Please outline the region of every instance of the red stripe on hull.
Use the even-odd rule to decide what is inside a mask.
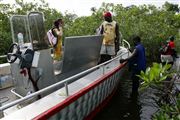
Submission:
[[[85,116],[84,120],[92,120],[96,115],[98,113],[105,107],[114,95],[116,92],[117,88],[116,88],[111,92],[113,93],[109,93],[111,94],[98,106],[86,117]]]
[[[44,112],[33,119],[34,120],[45,120],[49,118],[60,111],[67,106],[78,99],[79,98],[85,94],[89,91],[91,90],[103,82],[108,78],[111,76],[126,65],[127,64],[122,64],[120,65],[116,68],[110,72],[106,74],[88,86],[84,88],[78,92],[71,96],[70,96],[62,102],[58,104]],[[100,108],[102,108],[104,106],[106,105],[101,105],[102,107],[100,107],[98,106],[96,111],[95,109],[92,113],[92,116],[91,113],[90,113],[89,117],[87,117],[87,119],[91,118],[91,116],[93,117],[95,115],[94,111],[96,112],[100,111]],[[113,96],[108,96],[108,99],[105,99],[103,102],[103,104],[104,104],[109,101],[109,99]],[[114,91],[113,92],[114,94]]]

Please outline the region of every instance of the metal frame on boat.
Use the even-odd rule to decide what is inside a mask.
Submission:
[[[33,12],[26,15],[19,15],[11,17],[11,24],[13,43],[9,50],[7,57],[8,60],[11,64],[11,70],[13,79],[15,83],[14,88],[10,91],[19,98],[14,101],[3,105],[0,109],[0,119],[3,113],[4,115],[3,120],[10,119],[48,119],[55,119],[70,120],[75,119],[79,120],[84,119],[90,119],[106,105],[115,92],[119,83],[121,76],[123,73],[126,63],[120,65],[119,61],[121,58],[125,59],[130,55],[128,49],[123,46],[125,46],[124,41],[130,49],[129,43],[124,40],[122,46],[117,54],[117,56],[108,61],[101,64],[97,65],[99,59],[101,46],[103,37],[98,35],[69,37],[65,38],[64,52],[63,54],[62,65],[53,64],[53,60],[51,56],[50,50],[44,39],[45,33],[42,13]],[[60,70],[59,74],[54,74],[54,66]],[[26,76],[20,73],[21,70],[27,70],[28,75]],[[19,21],[23,21],[25,24],[15,24]],[[23,35],[26,38],[24,42],[21,40]],[[44,31],[39,33],[39,30]],[[19,38],[18,35],[22,35]],[[15,43],[19,41],[19,44]]]
[[[61,92],[65,90],[66,91],[66,95],[60,95],[61,97],[56,99],[60,99],[58,100],[57,104],[54,101],[55,105],[50,105],[50,106],[44,102],[44,99],[47,103],[48,99],[48,97],[52,98],[53,95],[57,96],[57,91],[33,103],[35,106],[29,105],[9,115],[2,119],[18,118],[23,119],[49,119],[55,119],[59,118],[64,119],[72,119],[73,115],[76,119],[82,119],[86,118],[88,119],[94,116],[98,110],[99,111],[108,102],[113,95],[117,87],[119,82],[120,76],[122,73],[122,68],[126,65],[124,64],[120,64],[118,65],[117,63],[121,57],[125,58],[128,56],[129,52],[127,50],[126,52],[116,57],[111,60],[104,63],[96,66],[80,73],[64,80],[57,83],[48,87],[31,94],[13,102],[6,105],[2,107],[0,107],[0,111],[2,111],[8,108],[24,101],[28,99],[36,96],[56,87],[60,85],[65,85],[65,87],[60,89]],[[100,75],[97,79],[93,80],[88,84],[87,83],[75,91],[71,92],[71,94],[69,94],[69,89],[71,89],[72,82],[69,86],[68,83],[72,80],[77,78],[81,78],[78,81],[82,81],[83,78],[86,82],[87,81],[89,80],[87,76],[89,76],[86,74],[94,74],[92,73],[98,70],[102,71]],[[53,97],[52,101],[48,102],[53,102],[56,98],[56,97]],[[41,109],[42,107],[42,103],[44,103],[43,107],[45,108]],[[114,67],[112,68],[109,66],[113,65]],[[79,113],[83,111],[87,111],[83,113]],[[115,64],[111,62],[116,62],[116,64]],[[35,109],[32,112],[31,109]],[[65,115],[69,113],[71,115]],[[111,70],[107,69],[111,68]],[[77,86],[79,83],[77,82]],[[36,106],[37,108],[33,108]],[[37,110],[42,109],[40,111]]]

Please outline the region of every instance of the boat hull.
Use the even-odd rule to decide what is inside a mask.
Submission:
[[[47,119],[54,120],[58,119],[63,120],[70,120],[75,119],[73,120],[91,119],[106,105],[111,98],[115,92],[118,86],[121,79],[123,79],[121,76],[123,75],[124,71],[126,68],[126,63],[122,64],[119,63],[119,59],[126,58],[129,56],[129,52],[125,48],[121,48],[120,55],[117,57],[107,62],[89,69],[89,70],[81,72],[86,76],[83,76],[71,83],[71,82],[66,84],[66,82],[65,81],[71,80],[69,79],[79,76],[81,73],[78,75],[73,76],[64,80],[65,87],[60,88],[56,91],[20,109],[13,112],[12,112],[3,118],[2,120],[17,119],[23,119],[21,120],[27,119],[42,120]]]
[[[125,67],[126,64],[121,64],[123,65],[120,65],[112,71],[98,79],[94,82],[81,90],[73,95],[69,97],[62,102],[53,107],[34,118],[34,120],[43,120],[47,119],[54,120],[80,120],[85,119],[89,120],[93,118],[96,114],[102,110],[106,104],[107,104],[114,94],[119,84],[122,73],[123,74]]]

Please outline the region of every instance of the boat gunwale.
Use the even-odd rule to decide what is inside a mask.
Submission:
[[[87,74],[97,69],[97,68],[101,68],[100,67],[105,65],[117,59],[122,57],[122,56],[130,53],[127,51],[123,53],[110,60],[98,65],[84,71],[70,77],[56,83],[40,90],[31,94],[20,99],[14,101],[1,107],[0,106],[0,111],[2,111],[13,106],[18,104],[19,103],[29,99],[36,96],[48,91],[49,90],[50,90],[58,86],[63,85],[66,83],[70,82],[77,78],[82,77]]]
[[[82,89],[76,93],[70,96],[63,101],[53,107],[49,109],[44,112],[43,112],[34,118],[32,119],[35,120],[45,120],[49,118],[61,110],[75,101],[82,96],[86,94],[86,93],[102,83],[103,82],[108,78],[117,72],[124,67],[127,63],[126,61],[125,63],[121,64],[117,67],[115,68],[111,71],[105,74],[100,78],[96,80],[92,83],[86,87]],[[95,115],[93,113],[97,111],[101,111],[99,110],[93,110],[86,118],[86,119],[91,118]],[[112,95],[107,96],[108,100],[114,95]],[[107,104],[106,101],[102,101],[106,104]],[[112,93],[115,93],[115,91],[112,91]],[[99,109],[102,109],[102,105]],[[98,109],[98,106],[97,107]]]

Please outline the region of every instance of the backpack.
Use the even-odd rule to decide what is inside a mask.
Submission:
[[[114,44],[114,42],[116,35],[115,31],[116,23],[115,21],[114,21],[110,23],[109,23],[105,21],[103,25],[104,29],[103,35],[104,35],[105,44],[109,44],[110,45]]]
[[[53,29],[48,30],[47,34],[49,42],[51,46],[56,47],[57,43],[57,41],[58,41],[56,36],[54,35],[53,30],[55,28],[51,28]]]

